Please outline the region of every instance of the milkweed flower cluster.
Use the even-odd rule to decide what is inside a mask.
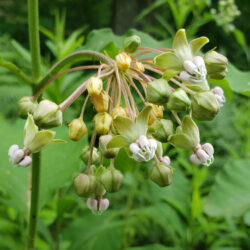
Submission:
[[[65,100],[59,105],[49,100],[42,100],[38,103],[38,98],[46,86],[55,79],[57,75],[50,80],[32,97],[24,97],[19,101],[18,108],[20,116],[27,119],[24,131],[24,148],[20,149],[17,145],[11,146],[9,150],[10,161],[19,166],[29,166],[32,160],[30,154],[39,151],[49,144],[62,141],[54,139],[55,131],[45,130],[62,125],[63,121],[63,111],[85,92],[86,96],[83,102],[81,113],[69,123],[69,138],[74,141],[78,141],[88,133],[92,134],[89,145],[84,147],[81,154],[81,158],[87,168],[84,173],[79,173],[74,179],[75,192],[81,197],[87,198],[87,206],[93,213],[100,214],[109,207],[109,200],[104,197],[105,193],[117,192],[121,187],[123,180],[123,174],[115,167],[114,160],[121,148],[124,148],[128,156],[138,162],[145,162],[152,161],[152,169],[150,175],[150,179],[161,187],[169,186],[172,182],[173,170],[169,156],[164,155],[162,144],[166,143],[191,151],[190,160],[192,164],[209,166],[214,161],[214,147],[208,142],[201,144],[199,130],[195,120],[202,121],[210,121],[217,115],[225,100],[223,89],[218,86],[210,90],[208,78],[220,80],[226,76],[228,59],[212,49],[203,56],[197,56],[198,51],[209,41],[207,37],[199,37],[188,43],[184,29],[180,29],[174,38],[172,48],[157,49],[142,47],[140,37],[136,36],[124,38],[124,48],[111,57],[97,52],[85,51],[78,52],[89,54],[101,59],[100,65],[86,65],[70,69],[66,72],[83,69],[97,69],[96,73],[82,84]],[[91,102],[96,112],[93,117],[94,129],[89,132],[83,119],[87,102]],[[154,57],[146,57],[155,53]],[[103,158],[107,159],[104,164]]]

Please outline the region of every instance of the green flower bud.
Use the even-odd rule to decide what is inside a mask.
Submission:
[[[34,112],[34,119],[37,125],[41,128],[50,128],[60,126],[62,125],[62,112],[57,104],[48,100],[42,100],[38,105]]]
[[[139,36],[135,35],[128,37],[126,37],[123,41],[123,45],[125,52],[132,53],[136,51],[137,49],[141,44],[141,38]]]
[[[93,194],[96,187],[96,177],[94,176],[81,173],[74,179],[74,185],[77,195],[81,196],[82,197],[88,197],[92,194]]]
[[[91,81],[87,84],[87,89],[88,93],[90,96],[99,95],[103,89],[103,83],[102,79],[101,79],[97,77],[93,77],[89,80]]]
[[[96,168],[95,167],[95,172],[94,174],[96,178],[96,184],[95,188],[94,193],[96,196],[100,196],[104,194],[105,193],[105,189],[101,181],[101,178],[103,174],[106,170],[106,168],[101,165]]]
[[[168,109],[169,109],[172,111],[180,112],[184,112],[188,110],[190,108],[191,104],[191,102],[188,96],[185,91],[181,89],[177,89],[176,91],[171,94],[169,100],[167,104]]]
[[[202,121],[206,121],[213,120],[217,113],[219,112],[220,106],[214,94],[210,91],[206,91],[204,92],[200,92],[194,95],[192,101],[192,116],[196,119]]]
[[[89,146],[85,146],[82,151],[81,156],[80,156],[82,160],[85,164],[87,164],[90,156],[90,150]],[[97,149],[97,148],[94,147],[93,149],[92,158],[92,163],[96,163],[98,161],[99,157],[99,153]]]
[[[157,120],[153,123],[152,128],[153,128],[155,132],[152,134],[155,139],[161,142],[166,142],[168,141],[168,137],[173,134],[173,122],[171,120],[161,119],[159,120]]]
[[[147,101],[154,104],[161,105],[167,103],[168,99],[172,92],[171,88],[168,83],[167,80],[163,79],[157,79],[147,84]]]
[[[156,141],[157,143],[157,148],[155,154],[158,158],[162,157],[163,153],[163,150],[162,143],[158,141]]]
[[[99,138],[99,148],[104,157],[111,159],[109,158],[115,158],[115,157],[119,151],[119,148],[117,148],[107,149],[107,145],[111,140],[114,137],[111,135],[104,135]]]
[[[211,51],[207,53],[206,53],[204,57],[205,65],[206,65],[207,73],[208,78],[217,79],[223,79],[226,75],[227,71],[228,59],[224,56],[223,55],[218,53],[215,51]]]
[[[83,135],[87,133],[87,128],[82,118],[79,118],[72,120],[70,124],[69,125],[69,138],[74,141],[77,141],[81,139]]]
[[[122,183],[123,179],[123,175],[120,171],[110,167],[103,173],[101,177],[101,181],[105,188],[107,192],[111,193],[116,192],[118,191]]]
[[[100,113],[108,111],[109,103],[109,96],[107,92],[105,91],[103,89],[99,95],[93,95],[91,98],[91,100],[94,106],[96,111]]]
[[[95,127],[98,133],[103,134],[109,133],[108,132],[111,126],[112,122],[112,116],[109,114],[105,112],[103,113],[99,113],[95,115],[94,119],[95,123]]]
[[[29,113],[33,115],[34,111],[37,107],[38,104],[36,100],[34,101],[32,97],[26,96],[24,97],[22,97],[18,102],[18,111],[17,109],[18,114],[21,118],[26,119],[28,114]]]
[[[167,165],[163,163],[158,163],[154,166],[153,166],[150,177],[152,181],[153,181],[161,187],[164,187],[170,185],[172,181],[173,169],[172,167]]]

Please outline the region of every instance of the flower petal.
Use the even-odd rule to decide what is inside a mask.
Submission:
[[[38,131],[38,127],[35,125],[34,120],[32,115],[28,114],[27,120],[24,127],[24,146],[28,148],[28,146],[32,141],[34,139],[35,135]]]
[[[209,39],[208,38],[203,36],[204,37],[201,37],[194,39],[190,42],[190,47],[193,55],[195,55],[203,46],[209,42]]]

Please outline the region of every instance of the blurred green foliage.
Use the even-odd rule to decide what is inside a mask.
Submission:
[[[250,167],[250,128],[249,119],[250,115],[249,90],[249,72],[242,72],[230,65],[228,79],[210,83],[223,86],[227,98],[227,102],[215,120],[207,124],[200,123],[202,139],[213,143],[215,150],[215,162],[211,168],[193,166],[188,160],[188,152],[165,145],[164,150],[171,158],[175,169],[172,186],[161,189],[148,179],[151,163],[141,165],[126,156],[125,152],[121,151],[114,165],[125,174],[124,183],[120,191],[110,197],[111,208],[101,216],[92,215],[82,198],[77,197],[72,186],[72,177],[85,167],[79,158],[80,152],[87,142],[87,136],[78,142],[69,142],[64,145],[55,145],[43,152],[40,207],[37,242],[37,249],[46,250],[54,249],[71,250],[113,250],[122,249],[131,250],[200,249],[219,250],[250,249]],[[21,144],[23,137],[21,133],[24,122],[17,119],[16,104],[20,97],[31,94],[24,81],[10,73],[5,68],[0,68],[0,155],[1,159],[0,170],[0,249],[24,249],[26,237],[28,197],[29,169],[13,168],[9,162],[7,154],[8,147],[13,143]],[[43,44],[43,52],[42,69],[44,73],[59,59],[77,49],[91,49],[99,51],[108,50],[112,41],[118,48],[122,46],[122,36],[115,35],[110,29],[92,30],[104,26],[112,26],[112,1],[74,1],[56,0],[52,2],[45,0],[41,2],[41,33]],[[6,34],[0,36],[0,53],[4,60],[13,62],[27,73],[30,69],[30,56],[27,47],[26,27],[16,28],[16,22],[26,24],[26,12],[25,1],[5,1],[9,17],[0,13],[3,22],[0,22],[1,30]],[[73,72],[61,77],[47,89],[45,95],[56,102],[60,102],[86,78],[93,73]],[[233,53],[239,45],[235,42],[228,42],[232,34],[220,33],[220,28],[208,23],[202,28],[198,28],[195,33],[209,36],[214,44],[219,41],[220,48],[240,66],[247,59],[241,58],[243,52]],[[168,47],[171,43],[169,35],[160,36],[165,40],[157,41],[146,33],[130,30],[123,36],[137,34],[142,38],[142,46],[161,47]],[[76,102],[65,114],[64,126],[56,129],[59,138],[67,139],[67,124],[80,112],[82,99]],[[164,5],[157,15],[164,20],[168,20],[173,28],[176,23],[172,23],[167,19],[170,8]],[[249,23],[245,21],[244,25],[238,26],[240,20],[249,18],[243,14],[235,24],[244,32],[248,41],[250,35],[245,32]],[[141,25],[148,31],[152,30],[156,34],[159,27],[154,25],[154,21],[148,21],[147,26]],[[238,5],[242,13],[249,11],[243,6],[249,6],[248,1],[241,0]],[[87,126],[91,126],[92,110],[87,106]],[[67,9],[67,24],[64,14],[59,15],[58,6]]]

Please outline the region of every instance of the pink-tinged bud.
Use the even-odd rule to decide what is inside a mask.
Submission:
[[[211,157],[212,157],[214,153],[214,149],[212,145],[213,144],[207,143],[206,143],[202,145],[202,149],[205,150],[206,153]]]
[[[160,159],[162,163],[167,164],[165,165],[170,165],[171,160],[170,159],[168,156],[163,156],[165,157],[161,157],[161,159]]]
[[[198,149],[196,152],[197,157],[200,159],[202,163],[204,163],[208,161],[209,159],[209,155],[202,149]]]
[[[216,86],[213,90],[212,88],[212,91],[215,96],[215,97],[217,100],[220,106],[222,107],[225,102],[226,102],[226,98],[225,98],[223,89],[217,86],[217,88]]]
[[[31,165],[32,161],[32,158],[29,156],[25,156],[23,160],[17,164],[19,165],[17,166],[26,167],[28,166]]]
[[[101,212],[101,213],[108,209],[109,205],[109,200],[105,198],[106,199],[101,199],[99,202],[99,212]]]
[[[133,143],[131,144],[130,144],[129,148],[131,152],[135,154],[139,152],[140,150],[140,149],[137,143]]]
[[[98,201],[97,200],[92,198],[88,198],[87,201],[87,205],[90,210],[94,213],[96,213],[98,210]]]
[[[24,151],[21,149],[19,149],[14,153],[13,158],[13,163],[18,163],[21,159],[22,161],[22,159],[24,156]]]
[[[191,75],[196,73],[198,69],[197,68],[197,67],[194,62],[193,62],[190,60],[185,60],[184,63],[184,67],[187,72],[191,74]]]
[[[200,165],[201,163],[201,162],[198,158],[196,154],[192,154],[190,157],[190,162],[194,164],[195,165]]]
[[[19,146],[15,144],[11,146],[10,147],[8,151],[8,153],[9,157],[13,157],[14,153],[19,149]]]

